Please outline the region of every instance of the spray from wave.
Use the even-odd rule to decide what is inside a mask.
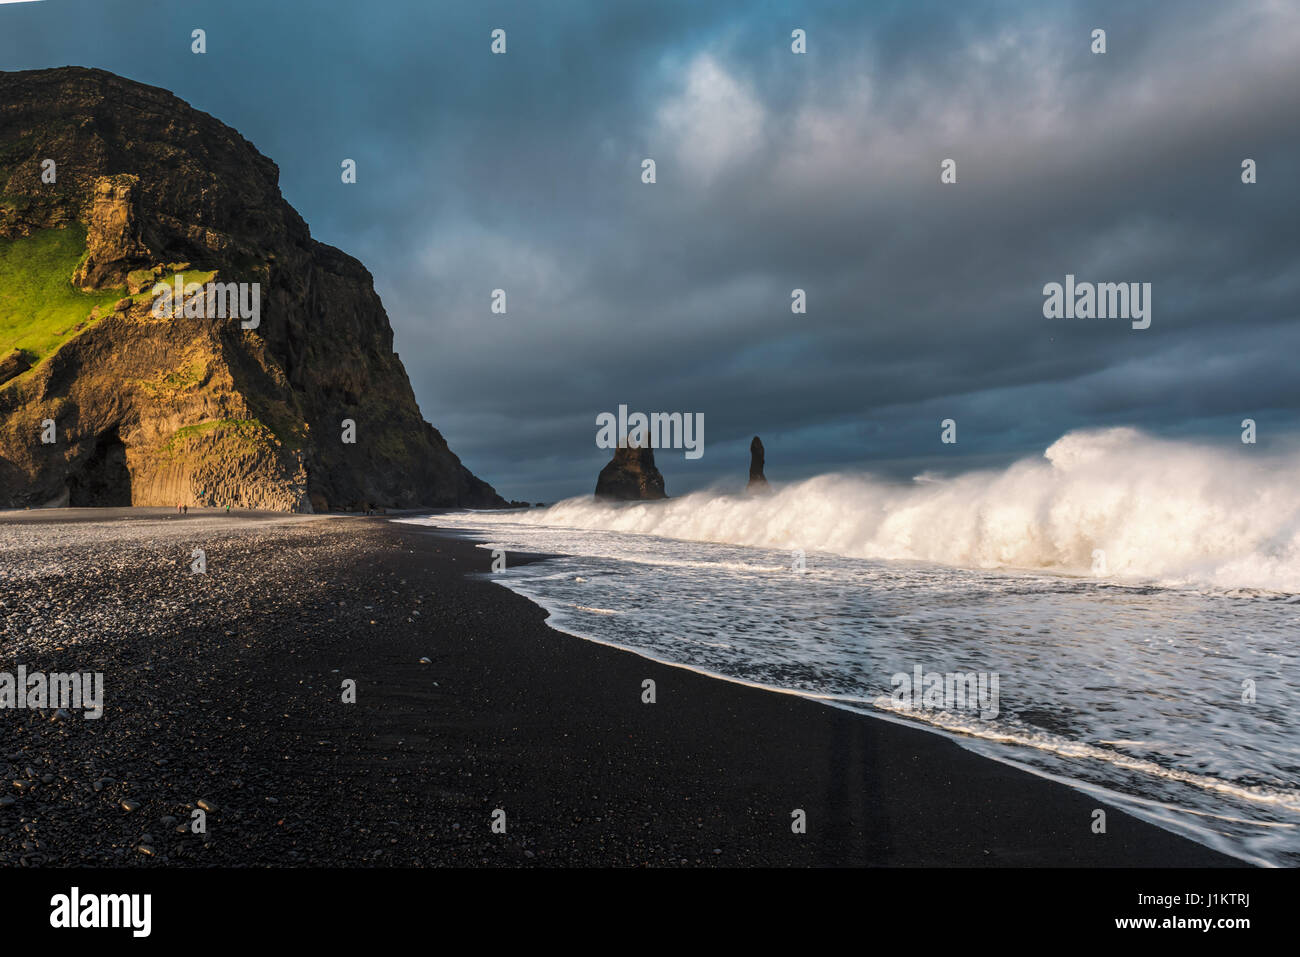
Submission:
[[[584,497],[563,501],[542,512],[511,515],[510,521],[647,534],[679,539],[832,553],[855,558],[921,561],[970,568],[1019,568],[1129,580],[1300,593],[1300,456],[1270,456],[1249,446],[1236,454],[1179,441],[1157,439],[1130,428],[1070,432],[1049,447],[1042,458],[1021,460],[1001,472],[974,472],[950,478],[923,478],[906,485],[858,475],[828,474],[787,485],[764,497],[705,491],[657,503],[610,504]]]

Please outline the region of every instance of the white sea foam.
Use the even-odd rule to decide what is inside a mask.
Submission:
[[[1119,580],[1209,584],[1216,587],[1300,592],[1300,456],[1269,455],[1245,445],[1231,451],[1150,437],[1130,428],[1067,433],[1040,458],[1023,460],[1001,471],[975,472],[948,479],[925,475],[909,485],[849,474],[824,475],[780,487],[772,495],[756,496],[704,491],[661,502],[618,504],[581,497],[514,517],[522,523],[649,534],[686,540],[824,552],[859,558],[926,561],[962,567],[1036,569],[1076,575],[1093,575],[1095,551],[1104,552],[1105,576]]]

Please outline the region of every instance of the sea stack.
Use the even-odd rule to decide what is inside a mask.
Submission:
[[[625,501],[665,499],[664,479],[655,465],[652,447],[618,447],[610,463],[600,471],[594,496],[600,499]]]
[[[48,505],[135,506],[189,504],[296,511],[431,506],[503,507],[506,501],[464,466],[440,433],[422,417],[371,274],[357,259],[312,238],[307,224],[280,194],[278,167],[238,132],[167,92],[102,71],[74,67],[0,74],[0,346],[0,508]],[[163,292],[193,284],[183,310]]]
[[[764,467],[765,457],[763,444],[758,436],[754,436],[750,446],[751,458],[748,483],[746,489],[747,493],[758,493],[770,491],[770,486],[764,474]]]

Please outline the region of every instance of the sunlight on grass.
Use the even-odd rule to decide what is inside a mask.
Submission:
[[[23,350],[34,364],[50,355],[73,334],[78,324],[85,322],[96,305],[104,312],[125,295],[125,288],[84,293],[71,285],[71,277],[85,249],[85,229],[79,225],[62,229],[43,230],[29,237],[17,239],[0,239],[0,356],[16,348]]]

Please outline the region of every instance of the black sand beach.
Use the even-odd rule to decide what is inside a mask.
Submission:
[[[429,530],[376,518],[251,515],[137,509],[0,515],[0,670],[104,671],[106,712],[100,720],[0,711],[0,822],[0,865],[260,866],[687,865],[1233,866],[1238,862],[1107,807],[1107,834],[1090,831],[1097,799],[969,753],[942,737],[799,699],[700,676],[553,631],[539,607],[490,581],[465,577],[489,569],[489,552]],[[200,799],[209,806],[207,835],[191,834],[186,824]],[[189,571],[194,546],[206,552],[207,575]],[[791,833],[791,811],[807,811],[807,834]],[[357,703],[341,703],[343,679],[356,680]],[[640,702],[645,678],[657,682],[657,704]],[[505,810],[507,833],[492,833],[491,814]]]

